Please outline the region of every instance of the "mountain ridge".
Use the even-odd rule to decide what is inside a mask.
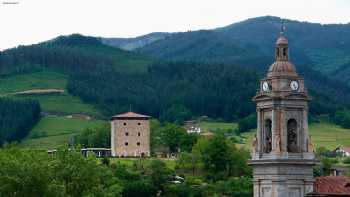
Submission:
[[[201,56],[201,61],[220,63],[247,64],[263,71],[273,62],[274,54],[274,44],[280,32],[282,18],[274,16],[263,16],[261,17],[252,18],[225,26],[216,28],[209,30],[200,30],[196,31],[172,33],[162,39],[155,40],[137,48],[132,49],[140,53],[166,60],[183,60],[194,59],[198,61],[198,56]],[[350,63],[350,23],[344,24],[324,24],[293,20],[287,19],[283,19],[287,29],[285,33],[290,42],[291,60],[295,65],[307,65],[331,78],[348,83],[350,86],[350,69],[347,68]],[[238,58],[233,58],[229,53],[235,49],[239,49],[237,54]],[[243,55],[246,50],[251,51],[249,56]],[[202,32],[211,32],[206,35]],[[186,41],[186,37],[191,38]],[[197,39],[197,42],[192,41]],[[192,35],[197,34],[197,36]]]

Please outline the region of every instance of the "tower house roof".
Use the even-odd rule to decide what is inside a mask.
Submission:
[[[149,119],[151,117],[149,116],[140,114],[132,112],[127,112],[125,113],[119,114],[111,117],[111,120],[120,119],[141,119],[141,120],[145,119]]]

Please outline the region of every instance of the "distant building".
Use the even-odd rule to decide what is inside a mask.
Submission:
[[[334,151],[333,149],[334,154],[335,152],[337,156],[338,155],[345,157],[349,157],[350,155],[350,147],[337,147]]]
[[[104,157],[110,157],[111,155],[111,151],[110,149],[102,148],[82,148],[81,151],[82,155],[85,157],[89,156],[90,154],[94,154],[95,156],[99,158]]]
[[[131,157],[150,156],[150,125],[149,120],[150,116],[138,114],[133,112],[127,112],[127,113],[116,115],[111,118],[111,155],[114,157]]]
[[[188,134],[189,133],[197,133],[197,134],[201,133],[201,128],[200,128],[198,123],[196,122],[198,121],[191,120],[190,121],[186,121],[185,124],[185,126],[184,126]]]

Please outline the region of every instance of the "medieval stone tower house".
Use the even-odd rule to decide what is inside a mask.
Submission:
[[[111,118],[111,155],[115,157],[131,157],[150,156],[150,129],[149,116],[139,114],[131,112],[126,113],[117,115]]]
[[[260,89],[257,94],[253,99],[256,103],[257,117],[257,134],[253,144],[253,150],[252,159],[250,163],[254,168],[253,176],[254,192],[254,197],[301,197],[313,191],[313,166],[316,162],[308,131],[308,103],[310,99],[302,77],[298,75],[294,66],[289,60],[289,56],[288,41],[282,32],[276,43],[275,56],[275,61],[269,68],[266,78],[262,79],[260,83]]]

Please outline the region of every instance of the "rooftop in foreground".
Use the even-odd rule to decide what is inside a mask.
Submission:
[[[328,176],[324,177],[317,177],[315,178],[314,187],[314,191],[313,193],[308,195],[309,196],[335,196],[333,197],[340,196],[348,196],[350,197],[350,179],[349,177],[339,176]]]

